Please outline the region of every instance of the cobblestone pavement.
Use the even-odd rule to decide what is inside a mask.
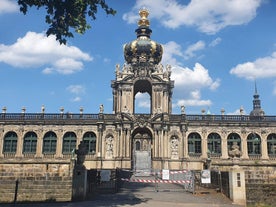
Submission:
[[[181,206],[190,207],[240,207],[242,206],[232,204],[230,200],[223,195],[219,193],[215,193],[194,195],[190,193],[184,192],[165,192],[143,191],[125,191],[115,194],[103,194],[92,197],[90,201],[76,202],[54,203],[38,203],[16,204],[0,204],[1,207],[90,207],[94,206],[101,207],[159,207],[183,207]]]

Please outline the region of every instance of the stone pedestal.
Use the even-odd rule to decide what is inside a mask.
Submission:
[[[237,204],[246,206],[246,196],[245,179],[245,175],[244,170],[239,167],[238,165],[234,165],[230,172],[229,173],[229,183],[230,197],[233,201],[234,204]]]
[[[73,173],[72,195],[72,200],[74,201],[78,201],[85,200],[87,191],[87,171],[84,166],[75,166]]]

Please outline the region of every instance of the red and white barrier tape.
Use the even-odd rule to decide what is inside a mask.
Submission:
[[[168,173],[173,174],[187,173],[187,170],[182,170],[180,171],[171,171]],[[161,172],[161,174],[162,174],[162,173]]]
[[[176,183],[178,184],[189,183],[192,181],[188,180],[154,180],[138,179],[129,179],[121,178],[122,181],[131,182],[147,183]]]

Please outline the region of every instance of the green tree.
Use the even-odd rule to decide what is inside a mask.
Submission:
[[[66,44],[67,38],[74,37],[72,29],[76,32],[82,34],[87,30],[91,28],[87,21],[90,17],[94,21],[96,18],[96,14],[98,11],[98,7],[102,8],[107,14],[115,15],[116,11],[107,5],[104,0],[18,0],[18,4],[20,7],[20,11],[26,14],[30,7],[35,7],[38,9],[45,8],[47,13],[45,17],[45,20],[49,27],[46,33],[48,37],[50,35],[55,35],[57,40],[62,44]]]

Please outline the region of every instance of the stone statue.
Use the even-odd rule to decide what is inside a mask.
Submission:
[[[104,112],[104,105],[102,104],[101,103],[99,112],[102,113]]]
[[[125,105],[123,109],[124,114],[125,113],[129,113],[129,111],[126,105]]]
[[[76,164],[79,165],[83,165],[83,164],[85,160],[85,156],[88,152],[87,151],[86,145],[85,145],[84,141],[81,141],[79,145],[78,144],[78,148],[79,149],[75,150],[75,152],[77,155],[77,160]]]
[[[185,114],[185,106],[183,104],[181,107],[181,114]]]
[[[239,157],[243,154],[242,153],[239,149],[239,147],[237,143],[238,142],[233,142],[233,144],[231,148],[228,153],[230,157],[235,158]]]
[[[113,138],[114,137],[110,136],[108,138],[107,136],[106,143],[106,157],[108,158],[112,158],[113,156]]]

